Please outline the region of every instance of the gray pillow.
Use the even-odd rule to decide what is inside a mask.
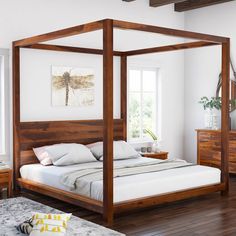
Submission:
[[[114,141],[113,145],[114,151],[114,160],[124,159],[135,158],[140,157],[140,155],[131,145],[126,142],[122,140],[118,141]],[[103,160],[103,142],[99,142],[95,143],[87,145],[87,146],[96,158],[98,160]]]
[[[84,145],[80,144],[73,143],[71,144],[64,144],[48,146],[46,149],[47,149],[47,151],[50,155],[53,165],[59,166],[63,166],[77,164],[97,161],[94,157],[90,150]]]

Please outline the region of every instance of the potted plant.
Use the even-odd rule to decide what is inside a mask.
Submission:
[[[160,146],[157,135],[156,135],[149,129],[144,129],[144,133],[146,133],[153,139],[152,152],[156,153],[160,152]]]

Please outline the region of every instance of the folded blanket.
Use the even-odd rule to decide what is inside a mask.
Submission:
[[[127,165],[120,165],[114,167],[113,176],[115,178],[133,175],[144,174],[144,173],[157,172],[177,168],[181,168],[190,166],[195,165],[182,160],[167,160],[161,161],[153,159],[152,161],[142,163],[131,163]],[[79,194],[91,197],[91,186],[93,182],[103,180],[103,168],[100,166],[96,167],[88,168],[81,168],[75,171],[68,173],[64,174],[61,178],[61,183],[72,190],[76,190]]]

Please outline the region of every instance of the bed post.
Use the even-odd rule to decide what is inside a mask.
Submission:
[[[127,57],[126,55],[122,55],[120,59],[121,61],[121,81],[120,101],[121,107],[121,117],[123,124],[123,140],[127,141]]]
[[[14,45],[14,42],[12,46],[13,54],[12,60],[13,66],[13,116],[13,157],[14,177],[14,189],[17,189],[17,181],[16,181],[19,176],[19,165],[20,156],[19,135],[20,115],[20,47]]]
[[[103,130],[104,128],[103,155],[103,216],[106,221],[108,225],[112,225],[113,221],[113,21],[109,19],[103,21],[103,82],[103,119],[104,123]]]
[[[222,43],[222,100],[221,121],[221,131],[222,129],[221,136],[221,180],[225,185],[225,189],[221,192],[223,196],[228,194],[229,186],[229,169],[228,165],[229,153],[229,87],[230,65],[230,40],[229,38],[226,42]]]

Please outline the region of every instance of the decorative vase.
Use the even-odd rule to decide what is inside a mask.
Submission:
[[[218,117],[213,111],[212,118],[212,128],[213,130],[217,130],[218,128]]]
[[[218,116],[215,112],[215,111],[211,109],[207,109],[205,114],[204,121],[204,125],[206,129],[212,129],[217,130],[218,128]]]
[[[204,120],[204,125],[206,129],[212,129],[212,125],[213,127],[212,122],[212,113],[213,113],[211,109],[207,109],[205,113]]]
[[[160,152],[160,143],[156,140],[154,140],[152,147],[152,152],[156,153]]]

